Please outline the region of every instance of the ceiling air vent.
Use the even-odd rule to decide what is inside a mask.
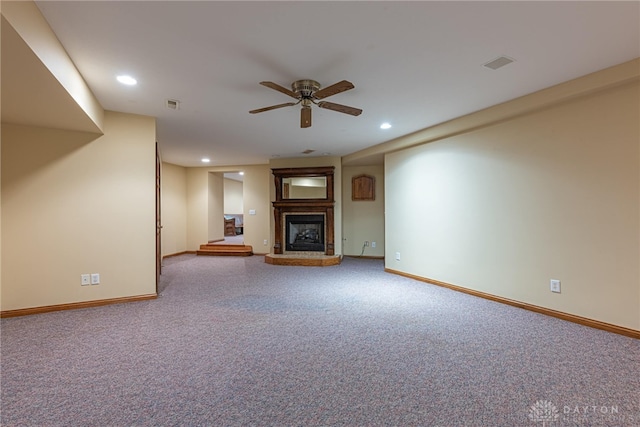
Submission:
[[[500,68],[513,62],[515,60],[505,56],[501,56],[485,64],[483,66],[491,69],[496,70]]]
[[[176,110],[180,108],[179,107],[180,102],[177,100],[171,99],[167,99],[166,104],[166,108]]]
[[[316,150],[310,149],[306,149],[308,150],[303,151],[302,154],[310,154],[314,152]]]

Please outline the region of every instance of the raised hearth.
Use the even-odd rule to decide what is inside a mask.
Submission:
[[[269,254],[265,255],[265,262],[269,264],[276,265],[299,266],[321,266],[319,267],[338,265],[341,263],[341,257],[338,255],[331,255],[331,256],[315,253],[314,255],[299,253],[301,254],[284,254],[286,255]]]

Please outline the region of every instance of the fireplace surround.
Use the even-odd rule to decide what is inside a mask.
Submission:
[[[305,254],[334,256],[334,249],[334,166],[326,167],[298,168],[282,168],[272,169],[275,186],[275,199],[272,203],[274,210],[274,240],[273,253],[277,255],[286,255]],[[312,186],[325,185],[324,191],[315,188],[299,189],[295,192],[292,184],[295,179]]]

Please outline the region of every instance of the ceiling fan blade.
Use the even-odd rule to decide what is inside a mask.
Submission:
[[[313,96],[316,99],[322,99],[354,88],[354,85],[348,81],[344,80],[339,82],[315,92]]]
[[[306,128],[311,127],[311,108],[307,106],[305,106],[301,108],[301,125],[300,123],[301,128]]]
[[[299,97],[294,92],[284,87],[272,82],[266,81],[261,81],[260,84],[267,87],[275,90],[297,99]]]
[[[320,108],[326,109],[356,116],[361,114],[363,110],[356,108],[352,107],[334,103],[324,101],[317,104]]]
[[[272,110],[289,106],[293,106],[297,104],[298,103],[288,102],[290,103],[285,103],[271,106],[253,110],[249,111],[249,113],[254,114]]]

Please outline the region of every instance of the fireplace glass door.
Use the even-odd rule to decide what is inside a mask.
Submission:
[[[286,251],[316,251],[325,252],[325,232],[324,215],[312,214],[300,214],[298,215],[285,215],[285,231]]]

